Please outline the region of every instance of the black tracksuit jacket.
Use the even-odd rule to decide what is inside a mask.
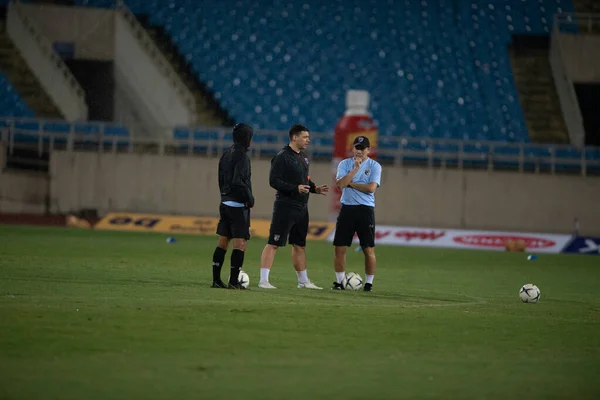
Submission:
[[[298,192],[298,185],[310,185],[310,192],[315,193],[315,185],[310,178],[309,171],[309,160],[303,152],[296,153],[289,145],[285,147],[272,159],[269,178],[270,186],[277,190],[276,197],[276,201],[288,203],[300,207],[304,207],[308,204],[309,193],[303,194]]]

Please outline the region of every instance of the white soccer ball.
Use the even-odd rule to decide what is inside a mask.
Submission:
[[[360,290],[363,286],[363,282],[362,278],[359,274],[352,272],[346,274],[345,278],[342,283],[345,290]]]
[[[522,302],[527,303],[536,303],[540,300],[541,293],[539,289],[536,285],[532,284],[525,284],[520,288],[519,296]]]
[[[239,284],[245,288],[248,288],[250,283],[248,274],[243,271],[240,271],[238,278],[238,280]]]

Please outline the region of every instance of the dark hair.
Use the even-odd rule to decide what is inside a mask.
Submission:
[[[291,140],[293,136],[298,136],[301,132],[305,131],[309,132],[308,128],[305,127],[305,126],[298,124],[296,124],[292,126],[289,131],[289,136],[290,140]]]

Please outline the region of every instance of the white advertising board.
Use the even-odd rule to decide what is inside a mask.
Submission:
[[[505,244],[507,240],[522,240],[526,245],[527,251],[542,253],[560,253],[572,237],[568,235],[532,233],[521,233],[497,231],[482,231],[427,228],[384,226],[376,226],[376,244],[385,245],[436,247],[495,250],[505,250]],[[328,240],[333,241],[335,230],[329,234]],[[354,242],[358,244],[358,239],[355,235]]]

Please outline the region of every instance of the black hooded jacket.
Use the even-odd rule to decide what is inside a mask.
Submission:
[[[247,154],[253,133],[252,127],[244,124],[237,124],[233,130],[233,135],[234,145],[225,151],[219,161],[219,185],[222,202],[229,201],[233,201],[245,204],[249,207],[253,207],[254,203],[254,199],[252,191],[250,159]]]

